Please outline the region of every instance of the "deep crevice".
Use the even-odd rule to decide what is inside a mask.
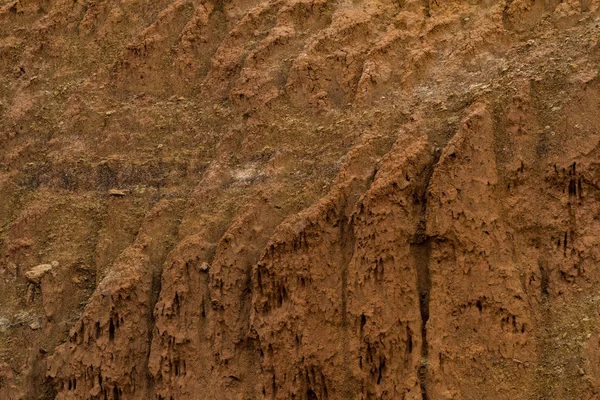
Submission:
[[[420,183],[415,189],[413,197],[414,203],[418,210],[419,216],[414,237],[410,245],[410,251],[415,267],[417,288],[419,299],[419,305],[421,320],[421,335],[422,339],[421,350],[421,359],[418,371],[419,383],[423,400],[429,400],[427,389],[428,342],[427,337],[427,325],[430,314],[430,301],[431,277],[429,268],[431,247],[431,239],[427,234],[426,230],[427,220],[427,198],[428,190],[435,166],[439,159],[441,153],[437,152],[432,156],[431,161],[419,175],[421,179]]]
[[[341,266],[341,284],[342,288],[341,295],[342,344],[344,357],[344,370],[346,385],[346,391],[350,390],[350,378],[351,374],[348,356],[348,335],[347,300],[348,267],[354,252],[355,240],[353,228],[351,222],[353,221],[348,221],[346,216],[342,215],[340,219],[341,257],[342,255]]]
[[[427,387],[428,340],[427,339],[427,325],[430,313],[430,297],[431,279],[429,267],[430,251],[430,242],[427,238],[422,241],[411,243],[411,250],[415,263],[417,278],[417,287],[419,298],[419,305],[421,320],[421,335],[422,339],[421,352],[421,359],[418,371],[419,383],[423,400],[428,400]]]

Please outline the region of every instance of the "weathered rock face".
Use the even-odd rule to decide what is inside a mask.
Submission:
[[[148,2],[0,0],[0,369],[0,399],[305,399],[597,399],[600,395],[600,180],[600,80],[600,4],[597,0],[476,2],[294,0],[209,2],[190,0]]]

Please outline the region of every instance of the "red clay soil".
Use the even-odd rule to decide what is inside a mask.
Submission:
[[[600,0],[431,1],[427,0],[157,0],[0,0],[0,399],[118,400],[383,399],[428,400],[600,399]]]

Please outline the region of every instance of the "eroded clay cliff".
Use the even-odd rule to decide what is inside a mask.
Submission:
[[[0,0],[0,399],[194,400],[207,399],[595,399],[600,397],[600,143],[600,3],[596,0],[417,1],[413,0],[273,0],[269,1],[135,0]]]

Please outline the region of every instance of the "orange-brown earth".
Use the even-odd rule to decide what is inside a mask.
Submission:
[[[159,400],[210,399],[599,399],[600,395],[600,0],[431,1],[427,0],[156,0],[0,0],[0,399],[150,399]]]

